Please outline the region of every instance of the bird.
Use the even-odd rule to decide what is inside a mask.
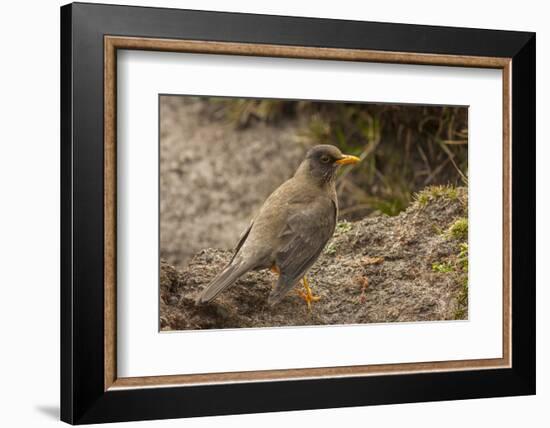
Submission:
[[[358,163],[361,159],[352,155],[345,155],[334,145],[323,144],[314,146],[309,150],[293,176],[278,187],[265,201],[240,238],[230,261],[225,267],[206,287],[197,297],[196,303],[201,304],[210,302],[236,282],[239,277],[252,270],[270,269],[279,276],[268,297],[268,304],[272,306],[280,302],[287,293],[302,280],[305,290],[297,292],[305,301],[310,311],[312,303],[321,298],[313,295],[306,273],[317,259],[334,232],[338,213],[338,203],[335,183],[336,173],[340,166]]]

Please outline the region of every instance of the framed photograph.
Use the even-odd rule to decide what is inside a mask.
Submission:
[[[75,424],[535,394],[535,37],[533,33],[75,3],[61,7],[61,260],[61,420]]]

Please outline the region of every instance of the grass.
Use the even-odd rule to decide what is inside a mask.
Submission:
[[[336,226],[336,232],[339,233],[345,233],[350,231],[353,227],[353,223],[344,220],[339,222],[338,222]]]
[[[465,317],[468,305],[468,292],[469,294],[468,285],[468,245],[465,241],[460,244],[460,251],[458,257],[458,264],[461,269],[464,276],[463,276],[461,284],[461,288],[458,294],[457,299],[457,308],[455,309],[454,318],[457,319],[462,319]]]
[[[449,226],[446,232],[441,235],[446,239],[459,240],[458,249],[458,253],[449,260],[432,263],[432,271],[443,274],[452,274],[460,285],[456,298],[456,307],[453,314],[453,319],[458,320],[465,319],[468,308],[468,271],[469,267],[468,258],[468,245],[467,241],[468,235],[468,223],[466,218],[458,218]]]
[[[459,240],[463,240],[467,239],[468,235],[468,218],[462,217],[457,219],[454,223],[451,224],[447,230],[447,236],[453,239]]]
[[[425,207],[428,203],[440,198],[446,198],[450,200],[457,200],[459,196],[459,192],[457,187],[452,185],[439,185],[435,186],[430,186],[415,194],[414,197],[415,202],[421,207]]]
[[[448,273],[454,271],[454,269],[453,265],[449,262],[435,262],[433,263],[432,264],[432,271],[440,273]]]
[[[462,320],[465,318],[467,309],[465,306],[460,306],[456,308],[453,315],[454,320]]]
[[[337,249],[335,244],[331,242],[325,247],[324,252],[324,253],[328,255],[332,255],[336,254]]]
[[[464,272],[468,272],[468,243],[463,241],[460,245],[460,251],[458,257],[459,266],[461,267]]]

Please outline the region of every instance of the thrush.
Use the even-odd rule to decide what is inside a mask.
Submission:
[[[234,284],[239,277],[252,270],[270,269],[279,275],[278,279],[269,296],[268,303],[275,306],[303,278],[304,291],[298,292],[311,310],[311,302],[319,300],[319,296],[314,296],[305,275],[321,253],[334,232],[338,213],[338,205],[335,184],[336,172],[341,165],[358,163],[360,159],[356,156],[344,155],[337,147],[330,145],[318,145],[311,148],[293,176],[276,189],[267,199],[239,240],[231,260],[227,265],[198,296],[197,303],[205,303],[213,300],[222,292]]]

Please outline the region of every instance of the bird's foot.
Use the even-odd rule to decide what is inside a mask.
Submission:
[[[321,297],[319,296],[314,296],[308,282],[307,277],[306,279],[305,275],[303,279],[304,291],[300,290],[298,290],[298,295],[307,303],[308,309],[311,313],[312,302],[320,301]]]

